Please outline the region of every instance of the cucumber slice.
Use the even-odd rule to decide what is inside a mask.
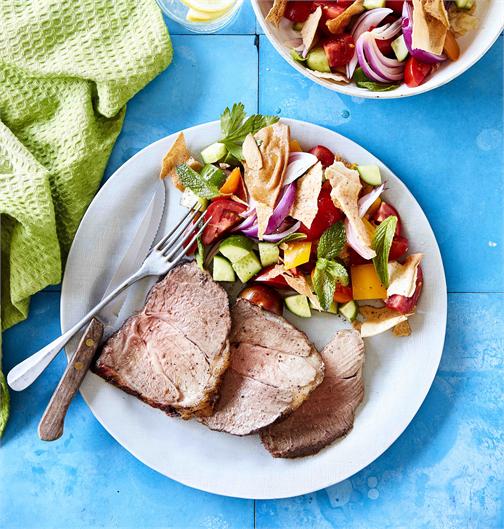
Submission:
[[[457,8],[462,9],[471,9],[474,3],[474,0],[455,0],[455,5],[456,3]]]
[[[299,294],[297,295],[289,296],[284,299],[286,307],[290,311],[294,314],[300,317],[307,318],[311,317],[311,312],[307,296]]]
[[[279,250],[278,246],[274,243],[263,242],[259,242],[258,246],[259,250],[260,260],[263,267],[266,267],[278,263],[279,259]]]
[[[190,189],[186,188],[183,193],[180,202],[180,204],[184,207],[191,209],[198,201],[199,205],[199,210],[201,211],[206,209],[208,204],[208,199],[199,197]]]
[[[234,282],[236,279],[235,273],[231,264],[227,259],[221,256],[217,255],[213,259],[213,280],[221,282]]]
[[[325,51],[322,47],[318,47],[309,52],[307,56],[307,67],[312,70],[329,73],[331,72]]]
[[[385,7],[386,1],[384,0],[364,0],[363,5],[365,9],[369,10],[377,8],[381,8]]]
[[[202,158],[205,164],[211,164],[216,162],[223,158],[227,153],[226,146],[222,143],[217,142],[202,150],[201,153]]]
[[[398,61],[404,61],[407,57],[409,53],[408,49],[405,43],[404,37],[402,34],[393,41],[392,40],[391,46],[395,54]]]
[[[253,250],[253,242],[244,235],[232,235],[221,242],[218,251],[233,263],[248,255]]]
[[[260,263],[256,255],[253,251],[249,251],[246,255],[232,264],[233,268],[241,282],[245,283],[259,272],[262,268]]]
[[[339,311],[348,321],[353,322],[356,318],[359,312],[358,304],[352,300],[348,302],[339,306]]]
[[[361,165],[357,166],[357,170],[361,178],[364,182],[373,186],[381,185],[382,181],[381,174],[378,165]]]

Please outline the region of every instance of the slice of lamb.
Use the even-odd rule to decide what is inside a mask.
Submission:
[[[188,418],[193,415],[210,414],[224,372],[229,364],[229,342],[228,337],[231,326],[228,297],[223,288],[212,280],[209,274],[200,270],[196,263],[192,262],[178,266],[152,288],[145,305],[140,313],[128,319],[118,332],[105,343],[93,367],[93,371],[125,391],[136,396],[151,406],[159,408],[168,413]]]
[[[325,376],[323,381],[315,390],[310,397],[299,409],[284,420],[268,427],[261,431],[261,439],[265,447],[274,457],[293,458],[315,454],[335,440],[347,434],[353,427],[355,410],[362,401],[364,394],[362,371],[364,360],[364,344],[358,332],[354,330],[338,331],[332,340],[323,350],[321,354],[325,365]]]
[[[255,432],[297,409],[323,379],[324,366],[320,355],[309,341],[305,334],[295,328],[282,317],[266,311],[243,299],[239,299],[231,310],[232,321],[231,342],[231,364],[223,379],[220,397],[213,416],[203,418],[202,422],[212,429],[226,432],[237,435],[247,435]]]

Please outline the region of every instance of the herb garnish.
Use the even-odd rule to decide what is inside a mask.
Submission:
[[[398,220],[396,216],[389,216],[377,226],[372,243],[372,249],[376,252],[376,256],[373,260],[373,263],[378,276],[382,284],[386,289],[389,285],[388,264],[388,259]]]

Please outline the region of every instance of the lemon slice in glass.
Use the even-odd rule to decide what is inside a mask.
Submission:
[[[186,15],[186,20],[190,22],[209,22],[218,19],[229,11],[228,9],[222,11],[209,13],[196,10],[190,7]]]
[[[218,16],[222,16],[222,14],[231,9],[236,2],[236,0],[180,0],[191,9],[197,12],[202,13],[209,13],[213,15],[212,19],[213,18],[217,18],[216,15],[218,12]]]

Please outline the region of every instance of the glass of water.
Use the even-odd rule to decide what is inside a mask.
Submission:
[[[185,27],[191,31],[201,33],[213,33],[220,30],[232,22],[237,17],[244,0],[157,0],[157,2],[164,13],[173,20]]]

